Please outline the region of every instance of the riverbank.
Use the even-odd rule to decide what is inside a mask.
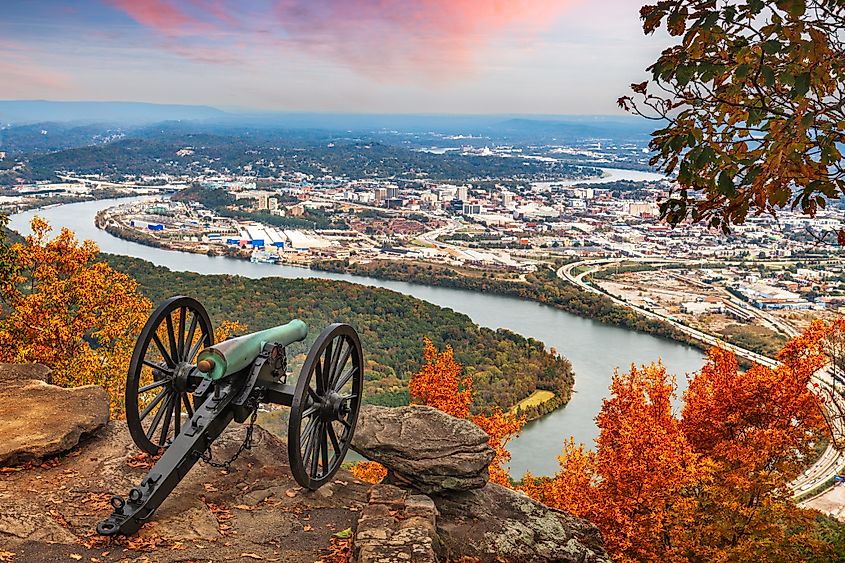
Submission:
[[[477,275],[468,275],[456,268],[440,264],[407,261],[377,260],[365,263],[342,260],[317,260],[310,264],[310,270],[370,277],[376,279],[417,283],[426,285],[487,292],[530,300],[610,325],[630,329],[668,339],[706,351],[707,346],[679,331],[667,323],[644,318],[625,308],[616,305],[608,299],[582,291],[559,280],[552,269],[542,269],[525,277],[525,281],[509,279],[496,272],[477,271]],[[179,245],[133,229],[127,229],[107,220],[107,209],[97,213],[95,223],[97,227],[118,238],[143,245],[167,250],[214,256],[224,256],[248,260],[248,256],[239,251],[220,252],[210,247],[191,244]]]
[[[347,274],[475,291],[521,298],[552,306],[560,310],[613,326],[625,328],[671,340],[706,351],[708,347],[699,341],[691,338],[667,323],[641,317],[635,312],[615,304],[609,298],[585,292],[558,279],[555,268],[540,268],[535,272],[518,279],[508,278],[509,274],[481,272],[477,275],[468,275],[451,266],[419,262],[384,260],[375,260],[367,263],[353,262],[346,260],[329,260],[312,263],[311,268],[315,270]]]

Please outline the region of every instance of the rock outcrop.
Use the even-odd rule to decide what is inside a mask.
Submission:
[[[360,413],[352,445],[358,453],[387,467],[390,472],[387,482],[407,486],[427,494],[469,490],[483,487],[488,482],[488,467],[495,455],[489,445],[486,433],[470,421],[455,418],[431,407],[413,405],[408,407],[392,408],[373,406],[364,406]]]
[[[68,389],[48,384],[50,369],[40,364],[18,365],[0,363],[0,467],[42,460],[70,450],[83,438],[91,435],[106,425],[109,419],[109,397],[103,388],[93,385]]]
[[[352,447],[364,456],[381,463],[389,470],[385,482],[411,490],[403,496],[395,486],[378,484],[371,493],[370,502],[359,520],[355,541],[359,562],[430,561],[421,530],[428,529],[415,519],[407,520],[407,502],[434,504],[437,510],[426,512],[434,517],[433,551],[440,554],[442,560],[549,562],[597,563],[610,561],[604,550],[599,530],[590,522],[550,508],[516,491],[488,482],[488,466],[494,457],[486,434],[471,422],[454,418],[435,409],[419,406],[391,408],[369,406],[362,409]],[[403,531],[415,525],[419,527],[414,534]],[[431,497],[413,493],[425,492]]]
[[[550,508],[520,493],[489,482],[483,489],[432,497],[438,509],[437,531],[450,560],[466,557],[482,561],[558,562],[589,563],[610,562],[610,558],[606,555],[598,529],[590,522]]]

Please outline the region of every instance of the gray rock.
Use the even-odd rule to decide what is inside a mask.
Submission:
[[[470,421],[455,418],[431,407],[414,405],[397,408],[390,408],[369,405],[362,407],[352,445],[353,449],[365,457],[383,464],[389,471],[388,482],[407,486],[428,494],[449,491],[464,491],[483,487],[488,481],[488,466],[494,456],[493,450],[489,447],[486,433]]]
[[[38,364],[15,366],[0,363],[0,466],[15,465],[30,461],[36,461],[65,452],[77,445],[82,438],[92,434],[104,426],[109,421],[109,398],[105,390],[98,386],[86,386],[68,389],[48,384],[45,380],[49,374],[49,369]]]
[[[600,533],[592,523],[553,509],[531,499],[522,493],[489,482],[483,489],[432,497],[440,513],[437,519],[437,532],[447,551],[449,560],[467,557],[483,561],[496,561],[605,563],[611,562],[604,550]]]

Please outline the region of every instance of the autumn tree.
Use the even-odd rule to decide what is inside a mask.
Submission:
[[[678,173],[679,188],[661,206],[662,216],[675,225],[689,218],[728,231],[731,224],[742,223],[749,214],[773,213],[789,205],[811,216],[845,193],[845,177],[841,149],[845,140],[845,41],[845,3],[836,0],[662,0],[641,9],[644,30],[648,35],[663,27],[676,41],[648,68],[652,79],[632,86],[635,95],[619,98],[620,107],[662,123],[654,133],[650,146],[656,153],[650,162],[668,174]],[[845,232],[839,230],[839,243],[845,243]]]
[[[595,453],[568,441],[560,459],[561,471],[552,479],[539,479],[526,475],[522,489],[531,496],[549,505],[589,519],[600,527],[607,547],[617,561],[681,561],[678,532],[689,519],[688,491],[695,483],[700,471],[699,459],[684,436],[679,421],[673,414],[672,400],[675,395],[675,383],[660,363],[640,368],[633,366],[628,374],[616,374],[611,385],[611,396],[605,400],[597,421],[600,432]]]
[[[451,346],[447,346],[443,352],[439,352],[430,339],[424,338],[423,363],[419,371],[412,376],[409,385],[409,391],[412,398],[419,403],[433,407],[458,418],[469,418],[472,399],[472,378],[463,376],[463,366],[456,362]]]
[[[113,414],[119,416],[123,411],[123,391],[127,368],[136,337],[147,318],[151,303],[138,293],[136,282],[125,274],[113,270],[104,262],[98,260],[98,248],[92,241],[78,242],[72,232],[64,229],[54,238],[50,239],[51,227],[37,216],[31,223],[32,234],[19,243],[8,245],[3,241],[3,255],[14,258],[0,260],[0,299],[3,305],[0,321],[0,360],[8,362],[39,362],[51,367],[54,384],[65,386],[99,384],[107,390],[111,398]]]
[[[821,409],[811,383],[827,363],[825,338],[843,328],[840,323],[826,325],[816,322],[803,335],[789,342],[778,356],[778,367],[757,366],[741,371],[733,352],[713,348],[703,369],[691,379],[679,417],[672,410],[676,386],[660,364],[615,375],[609,396],[596,420],[601,431],[593,453],[568,441],[560,458],[560,471],[552,478],[525,477],[522,489],[544,503],[590,519],[600,527],[610,552],[620,561],[803,561],[811,554],[824,557],[826,546],[816,538],[814,513],[796,507],[789,484],[800,474],[810,458],[821,424]]]

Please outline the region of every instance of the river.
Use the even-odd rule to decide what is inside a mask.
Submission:
[[[273,277],[338,279],[397,291],[466,314],[477,324],[492,328],[504,328],[542,341],[549,347],[554,347],[572,362],[576,380],[573,397],[567,406],[527,425],[520,436],[508,445],[512,454],[511,475],[521,477],[527,470],[536,475],[552,475],[557,469],[557,458],[565,438],[572,437],[591,447],[598,432],[594,419],[608,390],[614,368],[627,369],[631,363],[642,364],[661,359],[669,371],[676,374],[681,385],[685,383],[684,375],[700,369],[703,357],[702,351],[675,342],[625,329],[606,325],[533,302],[504,296],[395,281],[386,281],[365,277],[313,271],[295,267],[253,263],[243,260],[186,253],[154,248],[116,238],[94,226],[94,217],[98,211],[130,200],[103,200],[59,206],[38,211],[54,228],[65,227],[75,231],[80,240],[91,239],[105,252],[141,258],[176,271],[189,271],[204,274],[236,274],[251,278]],[[12,216],[9,227],[27,234],[29,221],[36,212],[31,211]],[[632,171],[611,170],[616,177]]]

